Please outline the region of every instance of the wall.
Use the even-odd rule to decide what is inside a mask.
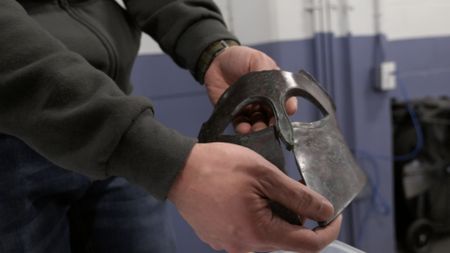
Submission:
[[[405,99],[405,95],[398,89],[388,92],[380,92],[374,88],[376,81],[376,69],[381,61],[387,60],[396,61],[398,69],[396,74],[399,85],[405,88],[409,97],[419,97],[429,95],[450,95],[450,14],[450,2],[445,0],[289,0],[280,1],[259,0],[217,0],[232,31],[246,44],[258,48],[273,57],[283,69],[291,71],[305,69],[317,77],[335,100],[341,127],[360,164],[369,176],[369,185],[362,195],[347,209],[340,239],[352,244],[369,252],[395,252],[393,210],[392,154],[390,102],[392,98]],[[186,71],[178,69],[166,56],[162,55],[158,45],[144,37],[140,56],[136,63],[133,75],[136,94],[148,96],[153,100],[157,108],[156,117],[167,125],[189,136],[196,136],[201,122],[206,120],[211,111],[211,107],[202,87],[194,82]],[[198,240],[172,206],[171,212],[177,232],[179,252],[214,252]],[[290,171],[296,172],[291,163]]]

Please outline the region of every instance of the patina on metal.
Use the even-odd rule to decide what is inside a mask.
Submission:
[[[204,123],[199,135],[199,142],[225,141],[248,147],[256,151],[283,170],[284,166],[284,160],[279,139],[284,143],[287,149],[293,151],[302,178],[305,184],[328,199],[334,205],[335,213],[331,219],[318,223],[321,225],[325,225],[332,221],[357,195],[362,189],[366,182],[366,177],[355,161],[339,129],[335,114],[335,107],[331,99],[314,78],[305,71],[296,74],[284,71],[272,70],[250,73],[241,78],[226,91],[219,100],[213,113],[208,121]],[[277,124],[262,131],[244,135],[223,135],[224,130],[236,115],[247,105],[254,103],[263,103],[271,107]],[[292,96],[300,96],[307,99],[320,109],[324,117],[317,121],[309,123],[290,121],[284,108],[285,100]],[[292,223],[300,222],[293,213],[282,208],[281,216]]]

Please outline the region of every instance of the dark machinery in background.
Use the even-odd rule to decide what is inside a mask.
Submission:
[[[428,98],[403,102],[393,102],[393,117],[395,164],[394,168],[395,192],[395,206],[396,234],[399,245],[405,252],[424,253],[431,251],[432,239],[442,236],[450,236],[450,97],[441,98]]]

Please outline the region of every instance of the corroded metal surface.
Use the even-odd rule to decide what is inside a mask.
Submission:
[[[250,73],[241,78],[225,92],[219,100],[213,113],[209,120],[203,124],[199,137],[199,142],[225,141],[249,147],[262,155],[283,170],[284,163],[279,162],[284,159],[278,139],[282,140],[288,150],[293,150],[297,163],[299,171],[306,185],[326,197],[333,205],[335,209],[335,214],[332,219],[319,223],[325,225],[338,216],[362,189],[366,182],[366,177],[356,163],[338,127],[335,115],[335,107],[330,97],[310,75],[302,70],[299,74],[283,71],[274,70]],[[224,130],[236,115],[246,106],[255,102],[266,104],[271,108],[276,119],[275,126],[262,131],[245,135],[223,135]],[[324,116],[321,120],[311,123],[295,122],[291,123],[284,108],[284,103],[290,96],[300,96],[306,98],[319,108]],[[292,213],[287,216],[293,217]]]
[[[335,211],[335,215],[329,220],[322,223],[325,225],[331,221],[353,200],[363,187],[366,180],[365,176],[356,163],[342,136],[333,119],[328,116],[320,121],[311,123],[306,123],[296,122],[292,123],[295,141],[294,148],[294,152],[299,170],[307,186],[324,196],[333,204]]]

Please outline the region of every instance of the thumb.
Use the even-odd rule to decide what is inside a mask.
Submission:
[[[317,221],[325,221],[332,217],[334,209],[331,203],[325,198],[304,185],[296,181],[279,171],[276,171],[271,177],[264,180],[262,192],[270,199],[279,203],[299,215]]]

